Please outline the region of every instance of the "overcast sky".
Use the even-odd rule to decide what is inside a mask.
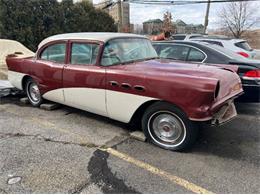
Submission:
[[[173,6],[165,5],[152,5],[134,4],[130,4],[130,22],[136,24],[142,24],[142,22],[147,20],[150,19],[163,18],[163,14],[167,11],[171,12],[173,17],[173,20],[180,19],[184,21],[186,23],[203,24],[206,10],[206,4],[202,4],[182,5],[183,6],[177,5]],[[222,8],[220,7],[225,6],[225,3],[212,3],[211,6],[209,20],[209,28],[216,28],[218,18],[217,16],[217,12]],[[256,1],[258,2],[253,2],[258,9],[257,9],[260,16],[260,1]],[[99,2],[103,0],[93,0],[94,4]]]

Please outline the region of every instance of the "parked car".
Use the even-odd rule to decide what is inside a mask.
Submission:
[[[143,130],[149,141],[163,148],[174,150],[181,150],[189,146],[195,141],[198,122],[209,122],[214,125],[229,121],[236,115],[236,111],[233,100],[243,92],[240,79],[236,73],[230,70],[202,65],[188,64],[159,59],[150,41],[145,37],[131,34],[109,33],[73,33],[53,36],[42,41],[34,58],[17,59],[13,56],[7,57],[7,63],[9,70],[9,80],[16,87],[26,92],[30,102],[34,106],[39,106],[44,98],[49,100],[84,110],[108,117],[126,123],[132,122],[141,124]]]
[[[173,34],[172,36],[171,34],[171,39],[174,40],[186,40],[198,38],[203,37],[203,35],[201,34]]]
[[[211,44],[215,44],[219,46],[223,47],[232,51],[246,58],[255,58],[256,54],[256,51],[252,49],[246,40],[240,39],[221,38],[213,37],[214,38],[209,37],[205,38],[206,37],[201,37],[197,38],[194,38],[193,41],[206,42]]]
[[[211,44],[201,42],[183,41],[162,41],[160,42],[153,42],[153,45],[157,52],[160,57],[188,62],[204,63],[208,63],[209,65],[220,64],[224,64],[235,65],[239,66],[238,73],[242,81],[243,87],[245,93],[236,100],[243,102],[260,102],[260,61],[256,60],[248,59],[236,54],[229,50],[219,46]]]

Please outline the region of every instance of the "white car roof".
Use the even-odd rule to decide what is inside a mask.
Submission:
[[[247,40],[239,39],[223,38],[213,38],[201,37],[199,38],[195,38],[192,40],[196,40],[200,41],[199,40],[203,41],[203,40],[208,41],[212,41],[227,42],[232,42],[234,43],[239,42],[243,42]]]
[[[125,38],[129,37],[134,38],[147,38],[144,36],[134,34],[126,33],[117,33],[99,32],[86,32],[82,33],[74,33],[60,34],[49,37],[43,40],[38,46],[38,48],[39,48],[49,42],[59,40],[69,40],[74,39],[87,40],[91,40],[105,42],[111,39],[116,38]]]

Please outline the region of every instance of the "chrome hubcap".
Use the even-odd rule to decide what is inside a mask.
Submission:
[[[29,93],[29,97],[32,101],[37,103],[38,102],[40,101],[40,92],[38,87],[35,83],[31,83],[28,88],[30,89],[28,89]]]
[[[154,141],[161,145],[163,145],[169,147],[176,146],[182,143],[186,136],[186,130],[185,126],[183,122],[178,116],[173,113],[166,111],[159,111],[161,112],[154,113],[150,118],[148,122],[148,126],[149,134],[150,134]]]

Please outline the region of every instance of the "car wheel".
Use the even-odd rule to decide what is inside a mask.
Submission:
[[[26,88],[26,93],[30,103],[31,103],[31,105],[36,107],[40,106],[40,105],[42,102],[42,96],[41,96],[39,88],[36,82],[32,79],[28,79],[26,83],[25,90]]]
[[[159,102],[150,106],[145,112],[142,119],[142,127],[145,134],[148,140],[149,141],[163,148],[176,151],[180,151],[186,149],[192,145],[195,141],[197,137],[198,127],[194,122],[190,121],[184,112],[172,104]]]

